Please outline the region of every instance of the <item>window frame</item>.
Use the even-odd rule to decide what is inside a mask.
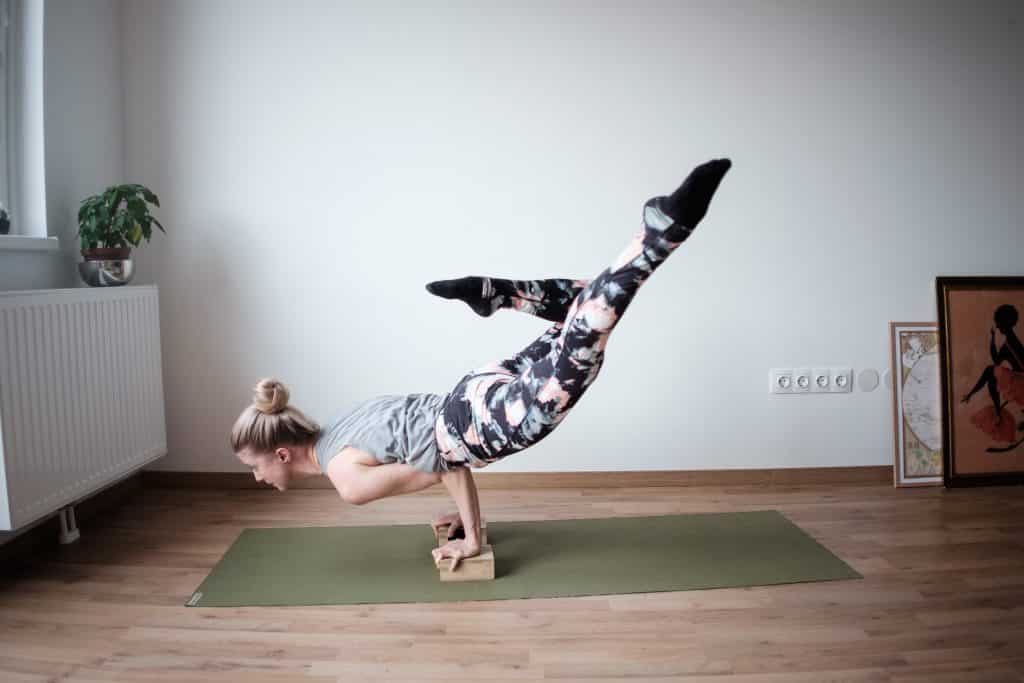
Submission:
[[[0,153],[0,162],[6,182],[5,205],[11,220],[10,235],[0,235],[0,251],[49,251],[59,249],[59,238],[49,235],[46,196],[45,121],[44,80],[45,0],[0,0],[0,7],[6,10],[6,25],[0,27],[4,31],[5,57],[0,67],[4,74],[2,109],[6,131],[0,129],[4,146]]]
[[[13,175],[14,154],[13,149],[15,141],[9,124],[13,117],[14,100],[12,88],[14,61],[12,46],[12,20],[10,0],[0,0],[0,142],[2,142],[2,159],[0,159],[0,200],[12,219],[12,232],[14,225],[13,217],[14,211],[13,193],[11,191],[10,179]]]

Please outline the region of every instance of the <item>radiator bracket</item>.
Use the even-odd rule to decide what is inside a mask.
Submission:
[[[80,537],[80,532],[77,526],[75,516],[74,507],[70,505],[60,509],[60,515],[61,531],[59,535],[59,542],[62,544],[69,544],[77,541]]]

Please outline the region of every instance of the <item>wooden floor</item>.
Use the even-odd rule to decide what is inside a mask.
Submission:
[[[145,489],[108,515],[83,525],[81,542],[57,548],[0,585],[0,681],[348,681],[605,679],[799,682],[848,681],[1024,681],[1024,488],[1010,487],[965,490],[902,489],[873,485],[695,487],[620,489],[481,490],[484,515],[491,521],[778,509],[865,576],[861,580],[687,592],[443,604],[224,609],[182,606],[244,527],[427,522],[431,514],[449,509],[442,489],[359,506],[345,506],[330,490],[248,491]]]

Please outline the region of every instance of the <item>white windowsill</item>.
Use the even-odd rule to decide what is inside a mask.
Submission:
[[[15,251],[55,251],[59,249],[59,242],[57,237],[39,237],[16,235],[0,235],[0,251],[10,250]]]

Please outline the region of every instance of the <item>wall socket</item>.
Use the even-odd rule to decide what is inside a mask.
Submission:
[[[797,368],[795,369],[771,369],[769,392],[775,394],[837,393],[848,393],[852,391],[853,377],[853,368]]]

